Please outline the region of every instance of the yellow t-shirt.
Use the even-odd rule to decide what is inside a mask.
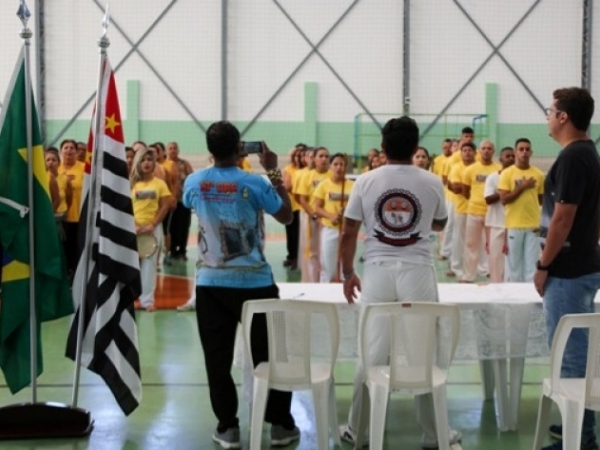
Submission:
[[[313,195],[316,188],[321,182],[331,177],[331,173],[329,170],[325,172],[321,173],[317,172],[316,170],[312,169],[299,180],[298,188],[297,192],[299,195],[308,196],[309,198],[309,205],[314,208],[314,197]]]
[[[292,211],[297,211],[301,209],[300,204],[296,200],[293,194],[293,189],[295,177],[296,173],[303,169],[298,169],[292,164],[287,164],[283,169],[284,172],[288,174],[291,180],[292,189],[289,195],[291,202]]]
[[[343,186],[344,188],[344,194],[342,198],[342,183],[335,183],[330,177],[320,183],[315,190],[313,196],[316,199],[320,199],[324,201],[323,209],[328,213],[339,214],[343,210],[341,209],[347,205],[350,193],[354,184],[353,180],[346,179]],[[329,218],[322,218],[322,225],[332,228],[337,228]]]
[[[155,177],[149,181],[140,181],[135,184],[131,191],[131,200],[132,200],[135,223],[139,225],[148,225],[153,222],[159,210],[160,203],[160,199],[166,197],[170,197],[171,194],[165,182],[159,178]]]
[[[173,160],[165,159],[161,164],[162,167],[166,170],[173,174],[175,173],[174,168],[174,162]]]
[[[450,171],[448,178],[448,182],[453,183],[462,183],[463,174],[467,167],[461,160],[460,162],[453,165]],[[467,212],[467,206],[468,202],[466,198],[461,194],[454,194],[455,213],[466,214]]]
[[[525,170],[520,169],[514,165],[502,171],[499,180],[498,189],[510,192],[514,191],[520,184],[524,178],[533,178],[537,181],[535,187],[526,190],[513,202],[505,205],[505,224],[506,228],[539,228],[541,217],[541,208],[539,204],[538,196],[543,194],[544,173],[536,167],[532,166]]]
[[[443,164],[442,171],[442,175],[449,179],[450,172],[452,168],[455,164],[462,163],[462,159],[460,157],[460,152],[457,151],[450,156],[446,158]],[[445,189],[446,199],[453,203],[456,201],[456,195],[449,189],[446,184]],[[458,154],[458,159],[454,157]]]
[[[68,181],[66,176],[63,174],[57,174],[56,181],[58,186],[59,196],[60,202],[56,211],[54,212],[57,214],[63,214],[67,212],[68,206],[67,208],[66,195],[67,185]]]
[[[66,213],[65,220],[67,222],[77,223],[80,219],[80,213],[82,192],[84,176],[85,165],[83,162],[77,161],[72,167],[68,169],[61,165],[58,169],[58,173],[66,176],[70,180],[72,189],[72,202]]]
[[[438,156],[433,160],[432,171],[435,174],[441,179],[443,174],[444,166],[446,162],[450,157],[443,154],[442,154]]]
[[[462,184],[470,187],[470,198],[468,199],[467,214],[477,215],[482,216],[486,214],[487,210],[487,206],[484,195],[486,179],[488,175],[497,172],[501,169],[500,165],[496,163],[485,165],[480,162],[477,162],[467,167],[463,174],[463,179]]]

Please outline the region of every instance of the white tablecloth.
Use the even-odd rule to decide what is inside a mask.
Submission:
[[[439,283],[439,295],[441,303],[457,303],[461,311],[461,327],[459,344],[454,360],[480,360],[513,357],[521,357],[544,356],[549,354],[542,308],[542,301],[531,283],[468,284],[448,283]],[[343,297],[342,284],[298,283],[278,283],[281,299],[315,300],[337,304],[340,318],[340,342],[339,359],[351,359],[357,357],[357,340],[359,303],[350,306]]]

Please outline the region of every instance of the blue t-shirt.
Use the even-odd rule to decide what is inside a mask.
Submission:
[[[264,232],[262,212],[273,214],[279,211],[282,205],[282,200],[270,183],[261,176],[247,173],[235,167],[220,168],[213,167],[193,173],[185,180],[182,199],[185,206],[194,210],[198,218],[199,231],[198,238],[198,269],[196,279],[196,285],[241,288],[252,288],[270,286],[274,283],[271,267],[267,262],[262,251]]]

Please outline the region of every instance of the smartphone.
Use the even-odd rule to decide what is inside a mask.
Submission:
[[[243,141],[242,144],[243,152],[246,154],[257,154],[262,152],[262,146],[260,141]]]

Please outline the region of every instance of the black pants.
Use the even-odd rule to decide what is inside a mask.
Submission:
[[[297,260],[298,258],[299,237],[300,223],[300,211],[293,211],[293,218],[292,222],[288,225],[286,225],[286,234],[287,256],[287,260]]]
[[[186,256],[186,252],[187,244],[191,222],[191,210],[187,208],[179,201],[175,210],[173,211],[170,225],[171,245],[170,252],[172,256]]]
[[[237,325],[240,321],[243,304],[248,300],[278,297],[278,289],[276,285],[262,288],[233,288],[196,286],[197,299],[196,313],[200,337],[204,353],[211,405],[218,420],[218,431],[221,432],[229,428],[240,426],[237,415],[238,403],[237,390],[231,374]],[[290,412],[292,396],[291,392],[270,390],[265,415],[265,421],[291,429],[296,424]],[[268,341],[265,315],[255,316],[251,332],[251,343],[253,359],[255,365],[268,360]]]

